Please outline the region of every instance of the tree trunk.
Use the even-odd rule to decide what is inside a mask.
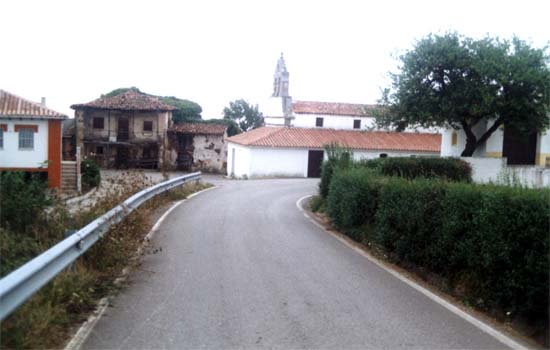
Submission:
[[[503,117],[499,117],[494,123],[478,140],[472,129],[472,125],[470,125],[465,122],[461,123],[463,129],[467,137],[465,149],[463,151],[461,155],[463,157],[472,157],[477,147],[482,144],[486,142],[489,137],[497,130],[499,126],[503,124]]]
[[[461,154],[461,157],[472,157],[477,147],[477,141],[474,136],[474,138],[467,137],[466,145],[465,148]]]
[[[478,144],[476,136],[473,132],[472,129],[471,125],[467,124],[466,122],[462,122],[462,127],[466,135],[466,145],[461,155],[463,157],[472,157],[473,154]]]

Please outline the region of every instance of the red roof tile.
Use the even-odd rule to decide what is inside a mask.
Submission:
[[[184,123],[180,124],[176,124],[170,127],[168,131],[172,132],[193,134],[214,135],[222,135],[226,132],[227,126],[222,124],[193,123],[192,123]]]
[[[367,116],[369,111],[377,107],[376,105],[357,104],[345,103],[319,102],[311,101],[294,101],[292,107],[295,114],[322,114],[327,115],[350,116]]]
[[[11,117],[20,117],[36,119],[67,119],[66,115],[45,107],[38,103],[30,101],[0,89],[0,116]]]
[[[230,137],[227,141],[243,145],[261,147],[302,148],[322,148],[329,143],[337,143],[342,146],[358,150],[410,151],[440,153],[441,135],[437,134],[397,132],[388,132],[374,131],[370,132],[360,131],[325,129],[315,129],[280,127],[262,127],[248,132]]]
[[[128,90],[127,92],[111,97],[103,97],[88,103],[82,104],[75,104],[70,107],[73,109],[83,109],[87,108],[96,109],[126,110],[145,111],[172,111],[178,109],[162,102],[158,98],[141,93],[134,90]]]

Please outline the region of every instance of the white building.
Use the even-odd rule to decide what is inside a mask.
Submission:
[[[272,96],[266,101],[260,104],[266,126],[290,126],[304,128],[322,128],[342,130],[376,130],[375,113],[378,105],[331,102],[305,101],[294,101],[289,93],[289,76],[283,56],[281,55],[275,70]],[[422,132],[439,133],[439,129],[431,129],[417,128],[415,129],[407,129],[406,132]]]
[[[61,123],[67,116],[46,107],[44,97],[41,104],[27,100],[3,90],[0,90],[0,171],[42,172],[47,174],[49,187],[61,188]]]
[[[323,149],[324,145],[335,143],[352,150],[354,159],[367,159],[385,156],[438,156],[440,152],[441,136],[437,134],[383,132],[379,131],[367,132],[359,132],[351,130],[339,130],[322,128],[316,129],[279,126],[280,127],[263,127],[228,138],[228,150],[227,171],[229,176],[242,177],[320,177],[321,163],[325,157]]]
[[[473,157],[502,158],[506,158],[507,165],[534,165],[544,167],[550,167],[550,130],[529,135],[528,136],[520,134],[512,129],[501,126],[488,139],[484,144],[479,146],[474,153]],[[442,133],[441,156],[460,156],[466,145],[466,136],[463,130],[448,129]],[[473,131],[478,138],[485,133],[488,128],[492,126],[492,121],[478,123]]]

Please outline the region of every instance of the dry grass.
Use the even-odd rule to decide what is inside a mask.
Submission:
[[[5,320],[0,326],[0,348],[7,349],[58,348],[65,343],[72,327],[86,319],[88,315],[95,307],[99,299],[116,291],[114,282],[131,260],[151,226],[151,218],[155,211],[172,201],[185,198],[190,194],[212,185],[194,182],[151,199],[133,212],[120,223],[112,227],[108,234],[90,249],[73,267],[63,272]],[[31,235],[24,240],[18,240],[14,233],[0,230],[2,241],[2,251],[6,252],[14,249],[35,255],[36,250],[43,251],[62,239],[64,230],[80,228],[140,190],[151,185],[150,181],[141,174],[132,172],[121,175],[108,192],[91,207],[71,215],[68,209],[60,202],[50,209],[45,217],[37,219]],[[16,246],[23,242],[35,244],[34,249],[26,250]],[[32,258],[32,255],[24,259],[19,258],[15,265]]]

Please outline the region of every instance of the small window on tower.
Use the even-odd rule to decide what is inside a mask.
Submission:
[[[361,127],[361,120],[354,120],[353,124],[353,128],[356,129],[360,129]]]
[[[318,117],[317,119],[316,117],[316,127],[323,127],[323,118]]]
[[[144,121],[143,127],[143,131],[145,131],[152,132],[153,130],[153,122],[151,121]]]

